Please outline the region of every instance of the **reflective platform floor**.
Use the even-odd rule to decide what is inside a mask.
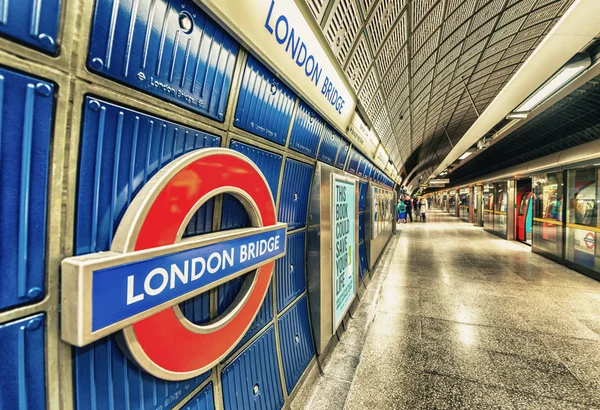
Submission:
[[[341,338],[340,343],[344,351],[336,366],[353,367],[352,377],[336,376],[337,367],[325,365],[321,385],[303,408],[388,409],[579,409],[600,407],[600,283],[533,253],[527,245],[507,241],[433,209],[428,215],[428,222],[402,224],[400,234],[390,245],[369,288],[373,295],[358,311],[360,324],[361,309],[366,309],[367,321],[364,340],[358,346]],[[338,345],[329,361],[335,361],[340,349]],[[334,391],[328,393],[328,384]]]

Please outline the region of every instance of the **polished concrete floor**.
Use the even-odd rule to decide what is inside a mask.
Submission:
[[[345,409],[550,409],[593,408],[600,404],[600,283],[533,253],[528,246],[504,240],[433,209],[426,223],[405,224],[393,249],[381,263],[385,275],[381,280],[381,289],[345,404]]]
[[[528,246],[504,240],[433,209],[427,223],[402,224],[400,235],[392,239],[359,305],[334,350],[324,362],[322,374],[313,370],[291,407],[312,409],[579,409],[600,407],[600,283],[533,253]]]

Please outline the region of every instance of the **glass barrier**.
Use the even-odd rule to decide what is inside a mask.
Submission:
[[[485,184],[483,190],[483,216],[484,228],[493,229],[493,222],[494,222],[493,218],[494,214],[493,215],[494,195],[494,188],[492,184]]]
[[[460,219],[465,221],[468,222],[469,220],[469,203],[470,203],[469,199],[469,194],[467,193],[460,193],[459,196],[460,215]]]
[[[558,257],[562,260],[562,236],[563,232],[562,223],[563,189],[563,183],[562,172],[549,173],[536,175],[532,176],[533,206],[533,238],[532,245],[535,250],[544,252]]]
[[[566,214],[567,219],[566,244],[566,260],[582,266],[593,271],[600,272],[600,255],[597,250],[596,243],[596,237],[600,230],[598,223],[597,212],[599,200],[598,185],[600,180],[598,176],[599,171],[597,167],[569,170],[567,174],[567,196],[568,200]]]
[[[507,234],[507,221],[508,199],[507,182],[497,182],[493,184],[494,192],[493,224],[493,231],[505,237]]]
[[[456,214],[456,197],[455,192],[450,192],[448,200],[449,202],[449,211],[450,215],[455,216]]]

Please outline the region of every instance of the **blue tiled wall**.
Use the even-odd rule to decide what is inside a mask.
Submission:
[[[191,0],[173,2],[166,0],[96,0],[89,5],[90,33],[80,32],[82,26],[61,20],[73,4],[60,0],[0,1],[0,49],[10,42],[21,44],[8,54],[29,48],[19,65],[29,70],[26,74],[12,68],[14,57],[3,60],[0,75],[0,222],[5,239],[0,242],[0,312],[41,301],[48,293],[57,300],[56,270],[48,272],[49,260],[56,261],[57,237],[73,241],[67,247],[77,256],[110,250],[114,234],[126,210],[143,186],[163,167],[187,152],[213,147],[227,147],[248,157],[263,173],[271,191],[278,221],[288,224],[287,255],[276,262],[272,282],[259,311],[241,341],[219,365],[203,375],[182,382],[168,382],[149,375],[123,354],[113,334],[84,347],[71,349],[73,385],[67,387],[77,409],[127,409],[164,410],[178,404],[189,410],[209,410],[222,402],[226,409],[281,409],[314,356],[306,295],[306,225],[310,190],[315,164],[319,161],[387,183],[386,177],[282,80],[280,74],[240,48],[240,44]],[[45,311],[0,323],[0,408],[31,409],[52,407],[46,382],[61,376],[47,371],[52,352],[48,352],[48,339],[58,337]],[[209,233],[216,227],[222,230],[248,227],[249,220],[239,201],[225,194],[222,201],[210,199],[192,217],[183,234],[184,239]],[[243,276],[179,304],[185,318],[195,324],[205,324],[230,307],[243,282]],[[61,226],[73,227],[71,232],[49,232],[54,216],[49,207],[50,194],[68,212],[74,209],[74,216]],[[68,40],[75,35],[87,51],[83,63]],[[359,248],[361,279],[367,269],[362,229]],[[64,167],[62,154],[77,160]],[[364,211],[363,183],[359,210]],[[62,183],[65,192],[51,191]],[[30,56],[43,53],[44,61]],[[47,300],[36,306],[47,307]]]

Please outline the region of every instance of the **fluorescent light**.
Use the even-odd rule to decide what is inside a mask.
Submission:
[[[528,114],[527,112],[513,112],[515,113],[511,113],[506,116],[506,119],[514,119],[518,120],[525,119],[527,118]]]
[[[457,159],[462,160],[463,160],[470,156],[473,153],[469,151],[468,151],[464,153]]]
[[[557,91],[571,81],[588,67],[592,63],[588,55],[584,58],[579,58],[575,61],[566,65],[555,75],[516,109],[515,112],[528,112],[530,111]]]

